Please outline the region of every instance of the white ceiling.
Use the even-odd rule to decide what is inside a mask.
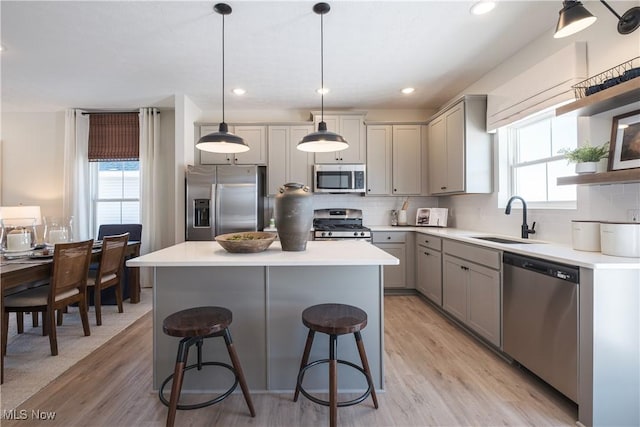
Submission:
[[[66,1],[2,1],[0,5],[2,51],[1,56],[2,110],[7,111],[55,111],[72,107],[92,109],[126,109],[144,106],[172,107],[174,94],[187,94],[202,110],[218,110],[221,103],[221,16],[212,11],[215,1]],[[331,10],[324,18],[325,41],[324,72],[329,94],[324,96],[325,108],[394,109],[437,108],[543,33],[552,34],[561,5],[561,1],[501,1],[493,12],[482,16],[470,15],[469,8],[475,1],[331,1]],[[226,17],[226,108],[232,110],[319,109],[320,97],[315,91],[320,85],[320,17],[311,11],[315,1],[237,1],[229,1],[234,13]],[[249,91],[242,97],[231,95],[231,89],[239,86]],[[417,91],[410,96],[400,95],[400,88],[414,86]]]

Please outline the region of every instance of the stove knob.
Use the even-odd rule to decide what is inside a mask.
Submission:
[[[328,236],[332,236],[332,232],[328,232]]]
[[[365,234],[366,233],[362,232],[361,231],[360,236],[363,236],[363,238]]]
[[[359,233],[355,232],[352,234],[357,237],[359,235],[357,234]]]
[[[324,237],[326,236],[326,232],[321,232],[321,236]]]

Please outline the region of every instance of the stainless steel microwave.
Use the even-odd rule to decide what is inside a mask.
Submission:
[[[315,164],[313,168],[314,174],[313,180],[314,188],[314,192],[327,193],[365,193],[366,189],[366,168],[364,164]]]

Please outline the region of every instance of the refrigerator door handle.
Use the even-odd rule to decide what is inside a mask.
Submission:
[[[212,228],[211,226],[212,235],[211,237],[213,241],[215,237],[218,233],[217,231],[218,226],[216,221],[220,216],[220,195],[217,189],[217,184],[212,184],[211,193],[211,199],[215,205],[211,211],[212,216],[211,220]]]

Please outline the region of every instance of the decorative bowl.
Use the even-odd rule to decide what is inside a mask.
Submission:
[[[276,238],[276,234],[274,233],[254,231],[248,232],[240,232],[224,234],[216,236],[215,239],[224,249],[231,253],[255,253],[265,251],[273,242]]]

